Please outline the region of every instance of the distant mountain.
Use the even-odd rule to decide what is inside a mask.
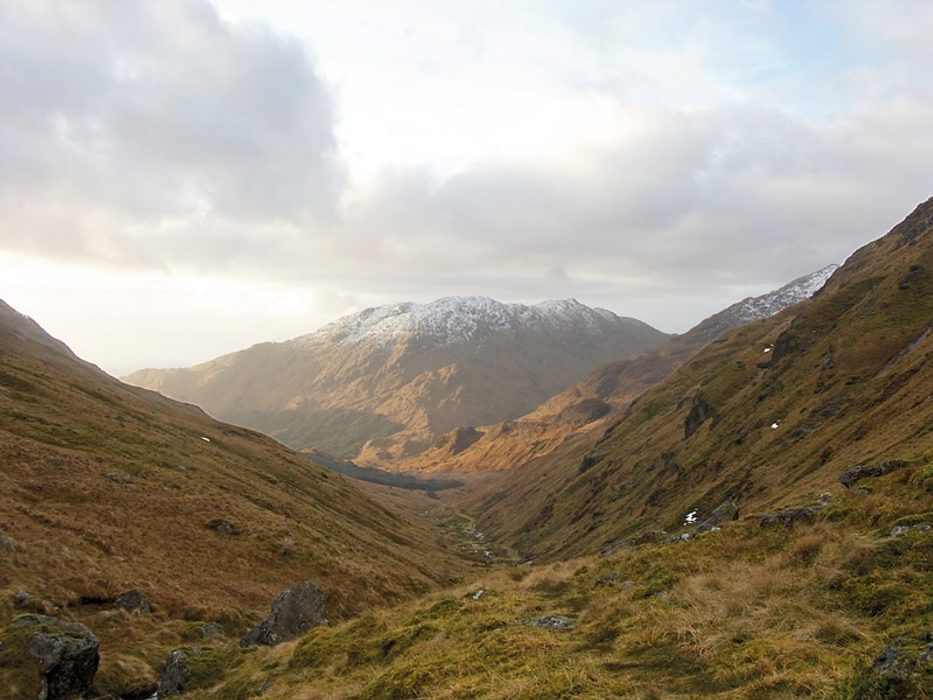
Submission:
[[[295,448],[318,448],[342,458],[360,453],[363,463],[379,463],[415,454],[430,446],[437,436],[463,425],[487,424],[520,416],[611,359],[635,355],[664,343],[669,336],[635,319],[620,317],[604,309],[590,308],[574,300],[546,301],[537,305],[507,304],[483,297],[452,297],[425,304],[403,303],[367,309],[335,321],[316,332],[281,343],[264,343],[188,369],[143,370],[126,377],[127,381],[200,406],[217,417],[261,430]]]
[[[839,266],[830,265],[815,272],[796,279],[774,291],[738,302],[706,319],[684,334],[673,338],[663,345],[629,359],[623,359],[601,366],[586,379],[554,396],[521,418],[479,428],[458,428],[437,440],[432,448],[401,462],[399,468],[414,471],[476,471],[514,468],[552,451],[565,444],[575,433],[595,430],[609,421],[638,395],[662,381],[703,347],[727,331],[746,323],[767,318],[810,297],[823,286]]]
[[[478,508],[480,527],[528,554],[559,556],[594,552],[651,529],[671,530],[682,525],[687,512],[702,520],[727,499],[748,515],[790,504],[813,503],[821,492],[837,488],[840,475],[854,466],[910,463],[929,474],[933,420],[933,198],[922,205],[884,237],[857,250],[812,298],[765,319],[740,325],[707,344],[686,361],[679,359],[667,380],[642,394],[600,431],[598,441],[574,439],[496,480]],[[624,365],[603,384],[590,382],[586,385],[608,401],[625,393],[631,365]],[[771,308],[756,303],[745,308]]]

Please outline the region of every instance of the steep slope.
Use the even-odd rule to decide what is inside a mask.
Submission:
[[[7,618],[14,591],[26,591],[42,610],[105,601],[130,588],[144,592],[157,610],[170,618],[225,621],[233,631],[265,612],[276,593],[294,582],[313,577],[326,593],[330,615],[337,620],[373,606],[415,595],[459,576],[466,568],[426,524],[381,507],[345,480],[262,435],[215,421],[194,406],[178,403],[152,392],[123,384],[77,358],[32,321],[0,302],[0,513],[0,617]]]
[[[508,487],[484,499],[481,527],[531,553],[557,555],[594,551],[649,528],[675,529],[695,509],[699,519],[727,499],[735,500],[742,511],[751,512],[798,500],[811,499],[838,479],[840,472],[856,464],[918,459],[933,447],[933,375],[931,325],[933,321],[933,199],[921,205],[885,237],[856,251],[814,298],[766,320],[743,325],[704,348],[660,386],[641,395],[593,448],[579,440],[509,475]]]
[[[824,285],[839,265],[830,265],[761,296],[747,298],[706,319],[684,334],[674,337],[662,346],[631,358],[604,364],[582,382],[569,388],[546,401],[530,413],[518,419],[478,428],[460,428],[438,439],[430,449],[401,462],[398,468],[410,471],[483,471],[515,468],[578,440],[578,433],[586,434],[606,428],[635,397],[662,381],[703,347],[727,331],[745,323],[770,317],[784,309],[808,298]]]
[[[425,305],[407,303],[370,309],[339,320],[314,333],[282,343],[262,344],[189,369],[139,371],[126,380],[199,405],[218,417],[262,430],[295,448],[316,447],[339,456],[352,456],[369,440],[361,461],[377,463],[420,452],[439,435],[460,426],[486,424],[522,415],[553,394],[578,381],[604,361],[639,353],[663,343],[667,336],[645,324],[570,300],[545,302],[534,306],[504,304],[485,298],[447,298]]]

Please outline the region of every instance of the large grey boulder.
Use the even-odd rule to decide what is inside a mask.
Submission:
[[[258,626],[252,629],[241,638],[240,646],[265,645],[271,646],[297,637],[313,627],[328,624],[325,614],[324,596],[316,584],[309,580],[298,584],[279,594],[274,601],[270,615]]]
[[[27,614],[16,618],[10,623],[9,628],[30,632],[27,645],[28,653],[35,659],[42,677],[42,687],[37,700],[74,700],[85,696],[91,688],[99,663],[99,642],[92,632],[82,624],[69,622],[53,617],[35,614]]]

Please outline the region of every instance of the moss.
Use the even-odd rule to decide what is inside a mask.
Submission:
[[[41,686],[41,676],[39,667],[28,649],[28,641],[36,629],[7,627],[0,635],[0,687],[5,688],[6,696],[13,700],[33,700],[38,696]]]
[[[158,683],[158,676],[155,670],[144,660],[134,656],[118,653],[103,654],[100,665],[94,680],[94,691],[101,696],[128,697],[147,697],[156,691]]]

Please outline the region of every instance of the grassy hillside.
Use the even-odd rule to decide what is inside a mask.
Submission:
[[[480,505],[482,527],[532,555],[571,556],[588,553],[647,529],[672,529],[693,509],[702,517],[729,498],[745,513],[812,498],[835,483],[842,472],[853,465],[901,459],[922,463],[933,451],[933,281],[933,201],[927,201],[886,236],[856,252],[814,298],[767,320],[745,325],[710,344],[660,386],[641,395],[621,420],[610,426],[594,448],[577,442],[521,469]]]
[[[138,589],[148,596],[160,618],[139,634],[155,657],[135,660],[150,669],[190,625],[218,622],[233,636],[264,615],[276,593],[293,583],[312,577],[327,596],[328,617],[343,620],[377,606],[404,600],[458,580],[468,568],[445,539],[421,520],[381,506],[346,480],[258,433],[217,422],[197,409],[118,382],[78,359],[29,320],[4,305],[0,307],[0,538],[0,628],[15,612],[11,602],[18,591],[28,592],[33,608],[82,617],[126,590]],[[115,641],[137,633],[116,625],[110,637],[123,654],[134,644]],[[103,630],[105,664],[114,647],[106,648],[109,632]]]
[[[891,528],[928,519],[933,495],[933,462],[869,481],[872,494],[843,493],[813,521],[793,528],[761,527],[756,519],[725,524],[721,529],[682,543],[637,545],[603,557],[586,557],[559,563],[494,569],[473,582],[337,626],[313,630],[301,640],[269,650],[244,651],[222,646],[213,649],[210,679],[187,696],[200,700],[250,697],[260,687],[264,698],[359,698],[363,700],[496,698],[501,699],[626,698],[639,699],[715,697],[769,700],[807,697],[843,700],[924,700],[933,682],[933,665],[920,659],[929,651],[930,591],[933,584],[933,536],[914,526],[898,537],[890,537]],[[892,661],[872,666],[885,649]]]

